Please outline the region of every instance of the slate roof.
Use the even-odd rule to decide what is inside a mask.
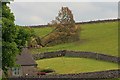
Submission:
[[[28,49],[27,48],[23,48],[21,54],[19,55],[17,55],[16,59],[17,57],[16,63],[22,66],[37,66],[36,62],[35,61],[32,56],[32,55]]]

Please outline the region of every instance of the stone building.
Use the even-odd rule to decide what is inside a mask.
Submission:
[[[18,67],[16,67],[10,68],[8,73],[10,77],[14,77],[25,76],[32,76],[36,75],[37,65],[31,54],[27,48],[24,48],[21,53],[20,55],[17,55],[17,59],[16,62],[18,65]]]

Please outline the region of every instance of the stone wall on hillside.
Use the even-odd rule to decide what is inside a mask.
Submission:
[[[120,57],[112,56],[98,53],[90,52],[74,51],[66,51],[65,57],[66,56],[71,57],[75,57],[86,58],[90,58],[98,60],[108,61],[111,62],[120,63]]]
[[[120,19],[109,19],[107,20],[99,20],[93,21],[81,22],[77,22],[74,24],[78,25],[83,24],[88,24],[99,23],[112,22],[119,21]],[[38,28],[42,28],[49,27],[49,25],[31,25],[27,26],[27,25],[23,27],[25,27]]]
[[[78,51],[74,51],[60,50],[62,51],[50,52],[43,53],[37,54],[33,54],[33,58],[36,60],[47,58],[52,58],[65,56],[68,57],[76,57],[85,58],[89,58],[99,60],[107,61],[111,62],[120,63],[120,57],[112,56],[98,53],[90,52]]]
[[[65,56],[66,52],[65,50],[61,50],[61,51],[52,52],[48,52],[36,54],[33,54],[33,58],[36,60],[47,58],[52,58]]]

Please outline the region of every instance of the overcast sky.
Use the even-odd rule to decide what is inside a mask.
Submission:
[[[117,18],[118,16],[118,3],[116,2],[14,2],[9,5],[11,9],[15,16],[16,21],[15,22],[16,24],[21,25],[31,25],[46,24],[52,20],[57,16],[58,12],[61,8],[62,6],[66,6],[69,7],[70,11],[71,9],[74,16],[75,21],[77,22],[84,21],[95,20],[102,19],[106,19]]]

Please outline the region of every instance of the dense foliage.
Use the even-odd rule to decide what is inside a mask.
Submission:
[[[12,67],[16,66],[16,62],[15,64],[16,59],[16,55],[18,55],[23,47],[27,46],[27,43],[33,35],[33,33],[31,29],[30,28],[26,28],[15,25],[14,22],[15,21],[13,13],[11,13],[11,11],[9,7],[8,8],[7,3],[3,3],[2,6],[2,68],[6,76],[7,76],[7,70]]]
[[[15,41],[15,40],[17,37],[18,32],[18,28],[15,26],[14,21],[15,20],[14,17],[13,12],[12,14],[8,6],[7,7],[7,3],[3,3],[2,6],[2,68],[5,74],[7,75],[7,71],[9,67],[11,67],[15,66],[15,62],[16,56],[17,55],[19,50],[18,51],[17,45]]]
[[[31,41],[31,37],[34,36],[34,32],[31,28],[27,27],[25,27],[17,26],[19,30],[18,33],[18,35],[15,41],[17,43],[18,47],[20,50],[24,47],[28,47],[28,43]]]

